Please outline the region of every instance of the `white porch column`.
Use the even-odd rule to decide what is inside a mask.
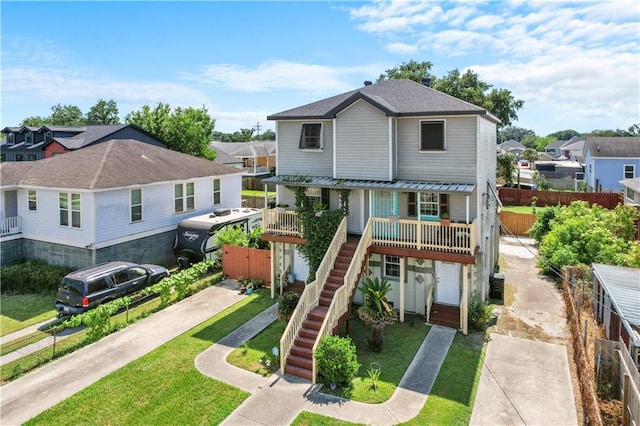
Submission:
[[[279,283],[277,282],[276,273],[277,269],[276,265],[277,257],[277,252],[275,248],[275,244],[272,240],[270,243],[270,250],[271,260],[270,264],[271,268],[271,298],[274,299],[275,297],[275,291],[276,287]]]
[[[399,317],[401,323],[404,323],[405,305],[405,277],[406,261],[406,257],[400,257],[400,319]]]
[[[462,269],[463,273],[463,296],[461,302],[461,312],[462,330],[464,335],[468,335],[468,306],[469,284],[469,280],[468,276],[469,270],[469,266],[465,264]]]

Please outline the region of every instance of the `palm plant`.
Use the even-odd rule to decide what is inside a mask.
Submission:
[[[357,311],[359,318],[368,326],[372,328],[372,336],[368,341],[372,350],[379,351],[382,349],[383,337],[383,333],[385,326],[396,321],[397,317],[395,312],[390,305],[386,296],[391,290],[391,286],[386,279],[380,279],[376,277],[375,279],[367,278],[359,289],[365,297],[365,303]]]

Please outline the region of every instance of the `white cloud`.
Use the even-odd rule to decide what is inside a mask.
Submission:
[[[412,54],[417,52],[419,48],[415,45],[412,45],[404,43],[396,42],[398,43],[389,43],[385,45],[385,49],[391,52],[401,54]]]
[[[467,29],[472,30],[488,30],[504,22],[504,18],[500,16],[496,15],[484,15],[472,19],[466,24]]]

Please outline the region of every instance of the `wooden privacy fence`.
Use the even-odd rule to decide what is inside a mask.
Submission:
[[[501,234],[505,235],[528,236],[528,231],[536,221],[537,217],[535,214],[519,213],[501,211],[503,212],[500,212]]]
[[[530,206],[535,196],[536,199],[536,206],[540,207],[549,206],[554,206],[558,204],[564,205],[568,205],[575,201],[587,201],[590,205],[594,203],[608,209],[613,209],[619,204],[623,204],[622,194],[618,193],[593,193],[575,192],[543,191],[501,187],[498,191],[499,198],[503,205],[523,205]]]
[[[261,279],[266,287],[271,285],[271,254],[270,250],[264,250],[237,246],[223,245],[221,249],[222,251],[222,271],[224,275],[230,278],[235,279],[242,277],[249,279]]]

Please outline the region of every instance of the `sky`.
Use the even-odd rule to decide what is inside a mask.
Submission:
[[[458,2],[422,1],[215,1],[41,2],[4,0],[0,2],[1,28],[1,106],[0,127],[17,126],[28,116],[50,116],[52,105],[76,105],[85,113],[100,99],[116,101],[122,122],[128,113],[163,102],[173,107],[205,107],[215,122],[215,130],[231,133],[244,128],[275,129],[275,123],[266,116],[361,87],[366,79],[373,81],[390,68],[412,60],[433,63],[432,74],[441,78],[453,69],[472,70],[494,87],[506,89],[525,103],[513,125],[533,130],[540,137],[566,128],[582,132],[598,129],[626,129],[640,121],[640,3],[634,0],[598,1],[464,1]]]

